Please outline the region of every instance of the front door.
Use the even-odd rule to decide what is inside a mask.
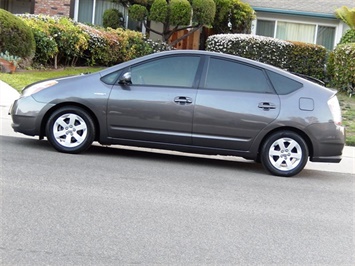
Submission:
[[[199,56],[181,56],[168,56],[146,62],[132,66],[126,70],[131,73],[131,78],[132,84],[122,85],[115,85],[112,90],[108,104],[108,123],[109,137],[114,138],[132,140],[178,144],[191,144],[192,125],[194,106],[196,98],[196,75],[201,61]]]

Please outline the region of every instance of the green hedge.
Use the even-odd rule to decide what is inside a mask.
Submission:
[[[23,58],[27,58],[31,59],[35,52],[35,42],[33,34],[30,28],[20,19],[14,15],[0,8],[0,52],[6,53],[6,50],[9,54]]]
[[[348,30],[347,30],[345,34],[342,37],[339,43],[339,44],[354,43],[355,43],[355,29],[350,29]]]
[[[146,39],[141,33],[119,28],[115,29],[109,28],[93,27],[80,23],[75,22],[68,18],[64,17],[52,17],[40,15],[31,15],[27,14],[18,16],[32,29],[37,46],[34,61],[35,65],[53,66],[56,58],[58,65],[91,65],[109,66],[144,55],[159,51],[171,49],[165,44],[156,43]]]
[[[288,70],[292,72],[308,75],[321,80],[325,80],[325,67],[327,55],[327,50],[322,46],[318,45],[299,42],[289,42],[293,44],[291,54],[290,54]]]
[[[355,88],[355,43],[350,43],[348,44],[344,44],[338,45],[331,56],[328,62],[328,66],[331,70],[330,79],[331,77],[331,85],[337,88],[345,91],[354,90]]]
[[[294,42],[284,41],[268,37],[250,35],[246,34],[219,34],[208,37],[207,41],[206,50],[226,53],[236,55],[269,64],[289,71],[307,75],[323,80],[325,76],[324,73],[324,67],[326,60],[326,50],[323,46]]]

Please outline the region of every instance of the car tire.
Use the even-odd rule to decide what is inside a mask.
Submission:
[[[263,144],[261,151],[261,162],[264,168],[272,174],[285,177],[290,177],[295,175],[302,171],[306,164],[308,160],[309,153],[308,148],[306,143],[302,137],[296,133],[291,131],[279,131],[269,136]]]
[[[91,145],[95,138],[95,126],[92,118],[86,111],[81,108],[73,106],[67,106],[59,109],[52,113],[49,118],[46,125],[46,135],[48,140],[53,147],[60,152],[69,153],[80,153],[88,149]]]

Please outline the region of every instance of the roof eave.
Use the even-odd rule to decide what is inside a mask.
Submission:
[[[252,6],[253,9],[257,12],[266,12],[271,13],[284,14],[301,16],[305,16],[323,18],[332,19],[336,19],[336,16],[333,14],[323,13],[319,13],[300,11],[291,10],[277,9],[260,7],[256,7]]]

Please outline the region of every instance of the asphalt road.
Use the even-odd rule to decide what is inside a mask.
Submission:
[[[249,162],[180,156],[108,147],[94,146],[86,153],[79,155],[59,154],[46,142],[16,134],[8,134],[8,121],[3,119],[0,140],[1,158],[1,224],[0,265],[153,265],[204,265],[208,264],[243,265],[355,265],[354,186],[355,175],[306,169],[295,178],[284,178],[272,176],[266,173],[261,165]]]

